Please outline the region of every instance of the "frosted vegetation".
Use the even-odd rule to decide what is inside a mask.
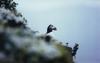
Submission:
[[[60,43],[59,45],[59,41],[55,39],[51,36],[46,34],[43,34],[39,35],[35,33],[37,32],[30,30],[32,29],[28,28],[24,22],[24,19],[22,17],[14,15],[12,12],[4,8],[0,8],[0,63],[52,63],[50,62],[55,63],[72,63],[72,57],[68,50],[64,48]]]

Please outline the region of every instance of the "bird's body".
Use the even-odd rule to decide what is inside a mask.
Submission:
[[[47,33],[46,31],[47,34],[53,31],[53,30],[57,30],[57,28],[50,24],[47,28]]]
[[[73,46],[72,56],[74,56],[75,58],[78,48],[79,50],[79,44],[75,44],[74,48]]]

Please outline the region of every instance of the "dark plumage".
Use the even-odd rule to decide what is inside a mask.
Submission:
[[[47,29],[47,34],[53,31],[53,30],[57,30],[56,27],[55,27],[51,24],[50,24]]]
[[[79,47],[79,44],[75,44],[74,48],[73,46],[72,56],[75,56],[77,52],[78,48],[79,49],[78,45]]]

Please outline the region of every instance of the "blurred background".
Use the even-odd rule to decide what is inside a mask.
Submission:
[[[78,43],[80,44],[76,59],[76,63],[100,63],[100,27],[100,17],[100,1],[98,0],[15,0],[15,1],[20,4],[17,7],[19,11],[23,14],[28,21],[26,22],[29,24],[27,24],[32,30],[39,31],[41,34],[46,33],[46,29],[49,24],[53,24],[59,30],[50,34],[60,41],[62,41],[64,45],[67,41],[71,47],[76,43]]]

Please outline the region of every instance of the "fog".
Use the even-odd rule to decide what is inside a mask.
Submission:
[[[69,42],[69,45],[72,46],[75,44],[73,43],[79,43],[80,45],[77,55],[76,60],[77,63],[100,63],[100,48],[99,44],[100,38],[99,40],[100,34],[99,35],[100,30],[99,27],[100,27],[99,23],[100,23],[100,5],[100,1],[94,0],[75,0],[77,1],[70,0],[72,1],[66,0],[29,0],[19,0],[21,1],[16,0],[19,4],[17,8],[26,18],[28,20],[27,25],[33,30],[39,31],[41,34],[46,33],[46,29],[49,24],[52,24],[58,28],[59,29],[55,32],[51,33],[52,37],[53,36],[60,41],[62,41],[64,43]]]

